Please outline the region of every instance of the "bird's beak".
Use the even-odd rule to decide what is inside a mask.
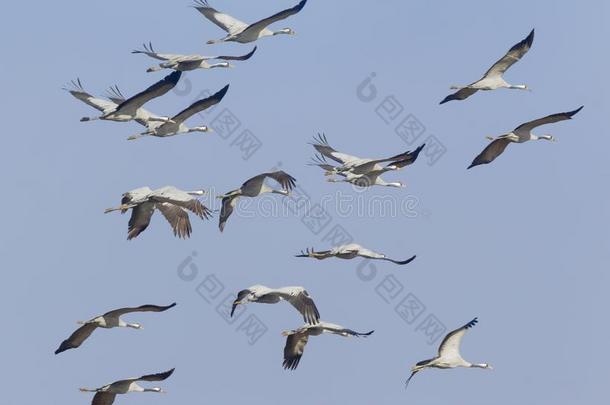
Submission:
[[[494,139],[494,137],[490,136],[486,136],[485,138],[491,141],[495,140]]]
[[[213,128],[209,127],[206,127],[207,129],[206,133],[207,132],[215,132]]]
[[[129,140],[135,140],[139,137],[137,135],[133,135],[131,136],[130,136],[126,139]]]

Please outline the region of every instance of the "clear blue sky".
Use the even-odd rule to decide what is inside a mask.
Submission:
[[[116,82],[128,96],[164,76],[144,71],[155,61],[128,52],[148,40],[160,51],[209,54],[249,52],[251,45],[204,45],[223,33],[182,1],[110,1],[12,2],[2,15],[0,76],[5,100],[1,168],[3,175],[2,289],[3,315],[2,361],[3,403],[86,404],[91,396],[79,393],[78,386],[98,386],[121,378],[177,367],[174,375],[162,384],[169,395],[135,394],[117,399],[119,404],[254,403],[332,404],[457,403],[488,404],[565,404],[601,402],[607,381],[610,223],[608,104],[608,6],[602,1],[427,2],[401,1],[366,2],[310,0],[302,12],[276,27],[290,26],[299,34],[261,40],[255,57],[231,70],[195,71],[184,75],[193,88],[187,95],[172,93],[147,105],[154,112],[171,115],[185,107],[203,90],[232,85],[220,108],[191,125],[207,124],[226,107],[242,124],[226,141],[217,133],[127,142],[126,137],[140,130],[136,123],[78,122],[93,111],[60,89],[64,83],[79,76],[88,90],[97,94]],[[134,241],[125,241],[128,216],[103,215],[104,208],[117,204],[122,192],[144,185],[231,190],[250,177],[278,165],[294,176],[313,202],[326,201],[327,226],[316,235],[301,219],[303,213],[231,218],[223,235],[216,223],[193,219],[193,237],[185,242],[173,237],[162,216],[156,214],[149,229]],[[283,330],[301,326],[301,320],[288,305],[251,305],[234,324],[228,324],[215,310],[228,295],[255,283],[305,286],[315,298],[324,320],[376,334],[365,340],[325,336],[311,338],[297,372],[282,370]],[[434,165],[426,155],[406,170],[386,176],[387,180],[407,182],[408,188],[354,192],[350,186],[325,183],[319,169],[305,166],[313,151],[307,143],[318,131],[325,132],[334,146],[357,155],[382,156],[410,149],[433,134],[447,150]],[[464,339],[462,353],[470,361],[491,363],[496,370],[427,371],[418,375],[406,393],[402,386],[412,363],[433,356],[437,348],[417,326],[433,315],[450,330],[478,315],[480,322]],[[505,77],[514,84],[527,83],[533,92],[498,91],[439,106],[450,85],[471,82],[534,27],[537,31],[532,49]],[[513,146],[492,165],[464,170],[486,143],[484,135],[500,134],[525,121],[585,104],[585,108],[573,120],[540,129],[557,137],[558,141]],[[75,322],[120,306],[175,302],[179,306],[163,314],[137,314],[127,319],[144,324],[144,330],[100,330],[80,348],[54,357],[54,349],[76,326]],[[293,257],[301,248],[329,248],[325,235],[339,224],[359,243],[399,258],[419,255],[409,267],[377,264],[375,272],[358,261],[313,261]],[[427,130],[409,146],[375,112],[380,102],[390,95],[404,107],[397,121],[413,113]],[[337,189],[368,206],[380,196],[411,207],[397,215],[344,214],[332,203]],[[297,0],[260,0],[256,2],[217,0],[212,5],[250,22],[292,5]],[[417,319],[402,320],[394,308],[407,297],[416,297],[425,307]],[[247,128],[263,145],[244,161],[238,136]],[[268,329],[252,346],[243,325],[254,314]],[[357,87],[373,72],[377,98],[367,103],[357,97]],[[223,283],[209,303],[195,290]]]

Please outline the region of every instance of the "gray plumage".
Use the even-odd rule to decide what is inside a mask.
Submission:
[[[77,322],[83,325],[74,332],[68,338],[63,341],[54,354],[58,354],[70,349],[77,348],[99,327],[107,329],[117,327],[127,327],[137,329],[141,329],[141,325],[136,323],[128,323],[122,320],[121,316],[129,313],[138,312],[162,312],[174,307],[177,303],[173,303],[167,306],[147,305],[143,305],[138,307],[130,307],[122,308],[110,311],[102,315],[93,318],[88,321]]]
[[[488,138],[493,141],[478,155],[475,158],[468,169],[478,165],[490,163],[505,151],[506,147],[511,143],[522,143],[533,140],[541,140],[556,141],[552,135],[535,135],[530,132],[535,128],[543,125],[570,119],[584,107],[582,106],[575,110],[554,114],[522,124],[509,133],[495,138]]]
[[[314,325],[305,325],[295,330],[285,331],[282,334],[287,337],[284,349],[284,356],[283,365],[284,369],[288,369],[292,370],[296,369],[299,364],[305,348],[310,336],[318,336],[324,333],[328,333],[346,337],[354,336],[355,337],[365,337],[369,336],[374,332],[373,330],[365,333],[360,333],[336,324],[321,321]]]
[[[439,103],[442,104],[452,100],[464,100],[480,90],[493,90],[501,88],[528,90],[527,85],[511,85],[504,80],[503,76],[507,69],[522,58],[530,50],[534,37],[534,31],[533,29],[526,38],[516,44],[486,72],[481,79],[466,86],[452,86],[453,89],[459,89],[456,92],[446,97]]]

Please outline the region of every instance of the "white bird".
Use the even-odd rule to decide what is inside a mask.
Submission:
[[[142,325],[138,323],[129,323],[120,318],[123,315],[135,312],[162,312],[174,307],[177,303],[173,303],[167,306],[147,305],[143,305],[138,307],[130,307],[122,308],[110,311],[102,315],[93,318],[87,321],[78,321],[77,323],[83,325],[74,332],[66,339],[64,340],[55,352],[56,355],[67,350],[77,348],[99,327],[108,329],[118,327],[123,327],[137,329],[142,329]]]
[[[167,122],[155,122],[149,121],[147,124],[147,130],[139,134],[128,137],[128,140],[134,140],[146,136],[165,137],[194,132],[208,132],[212,131],[210,127],[204,126],[188,127],[184,122],[192,116],[209,108],[219,103],[223,98],[229,89],[229,85],[227,85],[216,93],[204,99],[198,100],[182,111],[173,117]]]
[[[305,325],[300,328],[295,330],[285,331],[282,334],[287,337],[284,349],[284,356],[283,365],[284,369],[288,369],[292,370],[296,369],[300,361],[309,338],[309,336],[318,336],[324,333],[336,334],[345,337],[355,336],[356,337],[366,337],[375,332],[372,330],[366,333],[360,333],[336,324],[321,321],[317,324],[313,325]]]
[[[274,193],[286,196],[290,194],[289,193],[295,186],[296,179],[283,171],[274,171],[276,172],[263,173],[249,179],[242,184],[240,188],[216,197],[222,199],[222,205],[219,222],[219,228],[221,232],[223,231],[227,220],[232,213],[240,197],[256,197],[266,193]],[[264,183],[267,178],[273,179],[282,186],[283,190],[276,190]]]
[[[325,251],[316,251],[312,248],[305,251],[301,251],[301,254],[295,256],[298,257],[307,257],[321,260],[333,257],[344,259],[352,259],[356,257],[361,257],[369,259],[384,260],[400,265],[404,265],[409,263],[415,259],[416,255],[402,261],[394,260],[387,257],[383,254],[375,252],[360,245],[355,243],[351,243],[349,244],[341,245]]]
[[[492,141],[472,162],[468,169],[478,165],[490,163],[503,153],[507,146],[511,143],[522,143],[533,140],[539,140],[556,141],[552,135],[535,135],[530,132],[538,126],[570,119],[584,107],[582,106],[575,110],[554,114],[538,119],[521,124],[509,133],[496,137],[486,137]]]
[[[329,145],[327,138],[324,134],[319,134],[311,144],[322,157],[318,156],[314,159],[313,165],[318,166],[326,170],[326,176],[350,172],[353,176],[359,176],[371,173],[375,171],[381,173],[385,171],[398,170],[405,166],[412,164],[417,158],[425,144],[420,146],[414,151],[408,151],[391,157],[378,159],[362,158],[344,153],[338,151]],[[326,164],[324,157],[327,157],[340,164],[338,166],[333,166]],[[380,163],[388,163],[386,166]]]
[[[293,287],[283,287],[274,289],[261,285],[254,285],[238,292],[237,297],[232,304],[231,317],[232,317],[237,306],[241,304],[246,304],[252,302],[270,304],[274,304],[283,301],[287,301],[302,314],[304,321],[310,324],[318,324],[320,315],[314,302],[307,291],[302,287],[295,286]]]
[[[162,96],[175,87],[180,78],[182,73],[178,71],[174,71],[163,79],[152,85],[145,90],[127,99],[112,109],[106,108],[102,110],[102,115],[97,117],[83,117],[80,121],[103,120],[109,120],[113,121],[124,122],[144,118],[137,114],[143,105],[153,99]],[[148,117],[148,120],[167,122],[170,119],[167,117]]]
[[[460,350],[461,341],[466,331],[472,327],[479,321],[475,318],[463,326],[447,334],[441,343],[438,350],[438,354],[435,358],[418,362],[411,370],[411,374],[406,383],[406,387],[414,375],[423,369],[430,368],[449,369],[458,367],[473,368],[493,369],[489,364],[485,363],[476,364],[468,362],[461,357]]]
[[[170,377],[175,369],[172,369],[165,372],[120,380],[96,389],[80,388],[80,392],[95,392],[91,405],[110,405],[114,403],[116,395],[120,394],[124,394],[132,392],[145,392],[166,393],[160,387],[148,388],[144,388],[137,384],[138,381],[145,381],[149,382],[162,381]]]
[[[227,32],[228,35],[221,39],[207,41],[208,45],[221,42],[231,42],[246,43],[253,42],[261,38],[271,36],[282,34],[294,35],[296,33],[290,28],[285,28],[278,31],[273,31],[267,28],[270,24],[284,19],[299,12],[305,5],[308,0],[302,0],[298,5],[282,11],[252,24],[245,23],[229,15],[220,12],[209,6],[207,0],[196,0],[194,7],[209,20],[222,29]]]
[[[148,187],[143,187],[124,193],[119,207],[106,209],[105,213],[116,211],[123,213],[132,208],[132,213],[128,225],[128,240],[135,238],[147,228],[155,209],[160,211],[172,227],[175,236],[182,238],[189,238],[192,230],[188,214],[185,209],[194,213],[202,219],[209,219],[212,212],[195,197],[205,194],[203,190],[189,191],[183,191],[172,186],[167,186],[153,191]]]
[[[79,78],[71,81],[71,86],[67,85],[63,89],[67,91],[73,96],[79,100],[105,114],[115,111],[119,104],[125,101],[125,98],[122,94],[118,86],[113,86],[108,89],[108,99],[103,99],[92,95],[85,90]],[[143,108],[139,108],[136,113],[135,121],[144,126],[146,126],[151,119],[154,121],[163,121],[167,119],[154,114]]]
[[[465,86],[452,86],[451,89],[458,89],[458,91],[448,96],[439,103],[442,104],[452,100],[463,100],[474,94],[479,90],[493,90],[501,88],[514,89],[529,90],[527,85],[523,84],[519,85],[512,85],[506,82],[503,77],[504,73],[515,63],[521,59],[528,51],[533,43],[534,35],[534,29],[530,33],[526,38],[515,45],[484,74],[482,78],[475,82]]]
[[[143,44],[144,50],[133,50],[132,53],[136,54],[140,53],[162,61],[159,65],[148,68],[146,72],[152,72],[159,71],[163,69],[171,69],[181,71],[188,71],[198,69],[227,68],[234,67],[229,62],[212,63],[208,63],[209,60],[221,60],[225,61],[234,60],[241,61],[248,60],[256,51],[258,47],[254,47],[252,51],[247,54],[240,56],[205,56],[194,54],[188,55],[159,53],[154,50],[152,44]]]

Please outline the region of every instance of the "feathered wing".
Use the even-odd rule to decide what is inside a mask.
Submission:
[[[173,373],[175,369],[176,368],[173,368],[169,370],[164,372],[153,374],[145,375],[140,377],[135,380],[139,381],[150,381],[148,382],[157,381],[162,381],[170,377]]]
[[[301,11],[301,10],[306,4],[307,0],[303,0],[295,6],[277,13],[269,17],[263,19],[252,24],[245,29],[244,32],[249,31],[253,31],[257,32],[263,30],[268,26],[273,23],[284,19]]]
[[[163,215],[172,227],[175,236],[184,239],[190,237],[192,230],[191,224],[188,215],[189,214],[180,207],[167,203],[159,203],[155,206]]]
[[[233,60],[242,61],[247,60],[253,56],[257,49],[256,45],[250,52],[244,55],[238,56],[218,56],[210,57],[210,59],[225,60]]]
[[[282,188],[287,191],[291,191],[295,187],[296,179],[290,175],[283,171],[277,171],[273,172],[265,173],[264,175],[274,180],[281,185]]]
[[[296,369],[300,361],[302,356],[309,337],[306,332],[300,332],[298,333],[294,333],[287,336],[286,343],[284,349],[284,356],[283,365],[284,369],[288,369],[292,370]]]
[[[484,77],[499,76],[503,75],[506,71],[509,68],[523,57],[530,49],[534,38],[534,30],[533,28],[527,37],[515,45],[500,59],[485,73]]]
[[[132,51],[132,54],[144,54],[150,57],[158,60],[165,61],[171,60],[179,58],[184,55],[176,54],[171,54],[159,53],[155,51],[151,43],[148,44],[144,43],[143,46],[144,50],[139,50],[137,49]]]
[[[356,161],[363,160],[361,158],[343,153],[339,152],[330,146],[325,135],[326,134],[318,134],[317,138],[314,138],[314,142],[310,144],[322,155],[329,158],[341,164],[345,164]]]
[[[461,340],[468,329],[472,328],[479,320],[475,317],[475,318],[463,326],[447,334],[441,343],[438,350],[438,357],[443,358],[443,360],[448,362],[461,360],[460,349]]]
[[[239,196],[230,196],[222,198],[222,206],[220,215],[219,220],[219,228],[222,233],[228,219],[232,213],[236,205]]]
[[[151,100],[167,93],[177,84],[181,76],[182,72],[178,71],[174,71],[161,80],[139,93],[129,98],[119,105],[116,109],[117,112],[123,112],[135,115],[136,111],[146,103]]]
[[[303,317],[304,321],[309,324],[314,325],[318,323],[320,318],[319,312],[313,300],[305,289],[303,289],[297,294],[293,295],[285,292],[280,289],[279,293],[282,298],[287,301],[295,308],[299,311]]]
[[[113,110],[117,107],[117,103],[99,98],[95,97],[89,93],[85,91],[81,83],[80,79],[76,79],[71,81],[71,87],[68,85],[63,89],[67,91],[73,96],[79,100],[92,107],[100,111],[105,113],[109,112]]]
[[[478,91],[476,88],[467,87],[463,87],[454,93],[449,95],[442,100],[439,104],[443,104],[449,101],[456,100],[463,100],[469,97],[474,94]]]
[[[478,155],[475,158],[471,164],[468,168],[469,169],[475,166],[490,163],[495,160],[498,156],[502,154],[506,148],[511,142],[508,138],[504,137],[500,137],[502,138],[497,138],[493,141]]]
[[[519,125],[514,131],[515,132],[527,131],[528,132],[537,127],[543,125],[557,122],[570,119],[581,110],[585,106],[580,106],[580,107],[572,111],[553,114]]]
[[[57,354],[70,349],[77,348],[90,336],[97,327],[96,323],[86,323],[79,328],[63,341],[59,347],[55,352]]]
[[[130,240],[136,237],[144,231],[149,226],[151,218],[154,212],[155,204],[151,202],[144,202],[132,208],[132,212],[128,224],[128,235],[127,239]]]
[[[221,89],[221,90],[210,96],[204,99],[195,102],[191,105],[179,113],[175,115],[172,119],[175,123],[179,124],[183,122],[192,116],[217,104],[221,101],[226,94],[229,88],[229,85],[227,85]]]
[[[192,195],[184,191],[172,186],[166,186],[152,191],[152,199],[157,202],[164,202],[184,208],[194,213],[202,219],[209,219],[211,216],[211,211]]]
[[[160,118],[159,116],[143,108],[138,108],[136,116],[134,120],[139,124],[145,127],[148,127],[149,121],[152,118]],[[107,96],[109,100],[110,100],[118,106],[120,104],[125,101],[125,98],[117,85],[115,85],[110,87],[107,91]]]
[[[143,305],[136,307],[128,307],[116,309],[108,312],[102,316],[114,317],[118,317],[125,314],[135,312],[163,312],[169,309],[174,307],[177,303],[173,303],[166,306],[161,306],[149,304]]]
[[[195,8],[210,21],[225,31],[230,35],[234,35],[240,33],[248,27],[249,25],[227,14],[218,11],[210,6],[206,0],[199,0],[195,2]]]
[[[114,402],[116,395],[115,393],[109,392],[97,392],[94,396],[91,405],[112,405]]]

